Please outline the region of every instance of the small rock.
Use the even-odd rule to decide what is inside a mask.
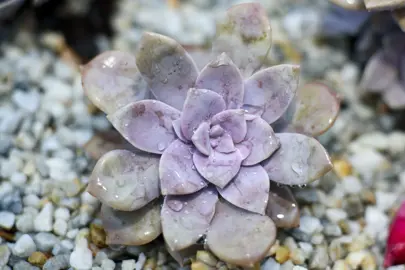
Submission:
[[[347,251],[342,243],[339,239],[333,239],[329,245],[328,249],[328,253],[331,260],[334,261],[341,259],[347,255]]]
[[[269,257],[262,265],[260,269],[263,270],[280,270],[280,264],[276,262],[273,258]]]
[[[337,222],[343,219],[347,219],[347,214],[344,210],[337,208],[330,208],[326,210],[326,216],[330,221],[334,223],[339,223]]]
[[[361,182],[358,177],[352,176],[347,176],[342,179],[342,181],[343,187],[346,193],[353,194],[357,194],[361,192],[363,188],[363,186]]]
[[[53,213],[54,209],[53,204],[49,202],[44,205],[44,206],[41,211],[36,217],[34,221],[34,227],[36,231],[44,232],[48,232],[52,231],[53,223]]]
[[[106,259],[102,261],[101,268],[104,270],[113,270],[115,269],[115,265],[114,261],[113,261],[109,259]]]
[[[376,234],[383,232],[381,231],[385,231],[389,223],[389,218],[381,211],[378,208],[370,206],[366,208],[365,215],[366,226],[365,230],[373,235],[378,235]]]
[[[353,269],[356,269],[360,267],[362,262],[366,257],[367,253],[366,251],[362,250],[363,251],[358,251],[349,253],[345,260],[348,265]]]
[[[300,264],[298,265],[304,264],[306,259],[307,259],[306,255],[304,251],[298,248],[291,250],[290,254],[290,258],[293,263],[296,264]]]
[[[135,270],[142,270],[144,265],[146,261],[146,257],[144,253],[140,253],[142,254],[139,254],[138,259],[136,263],[136,265]]]
[[[91,269],[93,261],[92,252],[88,248],[87,239],[85,238],[80,238],[76,243],[75,250],[71,253],[69,261],[70,262],[70,266],[76,268],[84,270]],[[142,267],[144,263],[143,261],[142,265]],[[143,269],[141,267],[139,270]]]
[[[191,270],[209,270],[213,268],[209,266],[200,261],[195,261],[193,262],[192,262],[191,266]],[[137,267],[136,269],[138,269]],[[148,269],[150,269],[149,267]]]
[[[16,224],[16,228],[20,231],[24,233],[30,232],[34,230],[34,219],[32,214],[28,213],[27,213],[18,217]]]
[[[338,225],[329,223],[324,226],[324,232],[326,236],[335,236],[333,237],[341,236],[342,234],[341,228]]]
[[[328,265],[329,261],[329,257],[327,252],[327,248],[324,246],[318,246],[315,250],[313,255],[311,259],[309,264],[311,269],[326,269],[326,268]]]
[[[351,270],[348,264],[343,260],[336,260],[334,264],[332,270]]]
[[[122,266],[122,270],[134,270],[136,266],[135,260],[131,259],[133,260],[123,260],[122,263],[121,268]]]
[[[301,204],[311,204],[319,202],[319,198],[316,189],[312,188],[301,188],[303,189],[299,189],[294,192],[294,196],[298,203]]]
[[[47,260],[43,267],[43,270],[58,270],[67,269],[69,266],[69,259],[70,255],[68,254],[64,254],[62,255],[57,255]]]
[[[382,211],[386,211],[391,208],[393,207],[397,200],[397,196],[393,193],[378,191],[375,192],[377,208]]]
[[[7,264],[11,253],[7,245],[0,245],[0,269],[6,265]]]
[[[40,270],[40,268],[32,265],[29,263],[25,261],[21,261],[17,262],[13,267],[13,270]]]
[[[47,257],[41,252],[36,251],[31,254],[28,259],[29,263],[30,263],[36,266],[41,267],[44,265],[47,260]]]
[[[283,246],[279,246],[276,251],[276,253],[275,258],[278,263],[282,264],[288,260],[289,259],[290,251],[287,247]]]
[[[350,195],[345,198],[342,203],[342,207],[345,211],[347,214],[349,218],[355,218],[363,215],[364,211],[364,207],[360,197],[356,195]]]
[[[55,210],[54,217],[55,215],[55,219],[61,219],[67,221],[69,220],[70,216],[70,214],[69,209],[68,209],[64,207],[59,207]]]
[[[15,218],[15,217],[14,213],[3,211],[1,211],[0,214],[0,227],[4,229],[9,230],[14,226]]]
[[[67,231],[68,225],[66,221],[62,219],[56,219],[54,224],[53,226],[53,230],[56,234],[60,236],[64,236],[65,235]]]
[[[347,177],[352,174],[352,167],[350,163],[347,160],[343,159],[338,159],[334,161],[333,162],[334,168],[333,168],[335,172],[340,178],[344,178]]]
[[[305,233],[309,235],[311,235],[315,233],[315,232],[319,232],[322,231],[323,228],[319,219],[311,216],[301,216],[300,221],[300,225],[299,229]]]
[[[92,243],[101,248],[106,246],[106,234],[102,226],[93,223],[91,224],[90,225],[90,239]]]
[[[325,239],[324,235],[321,233],[317,233],[313,235],[311,239],[311,242],[315,245],[319,245],[323,243]]]
[[[27,180],[27,176],[25,174],[18,172],[16,172],[12,174],[10,178],[10,182],[15,186],[20,187],[24,186]]]
[[[299,242],[298,244],[300,248],[304,253],[306,259],[308,259],[312,254],[313,250],[313,246],[309,243],[303,242]]]
[[[293,267],[292,270],[306,270],[308,269],[302,266],[297,265]]]
[[[204,263],[209,266],[215,267],[218,262],[214,255],[209,252],[202,250],[198,250],[196,254],[196,259]]]
[[[34,237],[34,240],[39,250],[43,252],[47,252],[51,251],[54,246],[58,243],[59,243],[59,239],[54,235],[50,233],[43,232],[39,232],[41,233],[37,233]]]
[[[32,253],[36,251],[36,247],[35,243],[29,234],[24,234],[18,239],[13,248],[13,254],[19,257],[25,258],[30,256]]]

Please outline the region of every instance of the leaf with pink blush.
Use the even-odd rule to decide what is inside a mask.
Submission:
[[[191,139],[194,145],[202,154],[206,155],[210,155],[212,148],[210,142],[209,131],[210,133],[210,124],[207,122],[202,122],[197,129],[194,134],[193,134]]]
[[[175,140],[163,153],[160,160],[159,171],[161,193],[164,195],[180,195],[193,193],[207,186],[207,184],[203,178],[199,174],[194,166],[193,161],[194,146],[186,144],[179,140]]]
[[[149,243],[157,238],[162,232],[160,212],[160,202],[155,201],[136,211],[118,211],[105,205],[102,205],[101,210],[101,218],[105,232],[106,230],[106,243],[109,245],[116,245],[137,246]]]
[[[218,201],[216,211],[207,235],[206,240],[208,247],[218,258],[231,264],[246,267],[253,267],[253,265],[267,256],[269,250],[275,241],[277,233],[276,227],[271,219],[267,216],[254,213],[238,208],[224,201]]]
[[[179,118],[177,119],[172,121],[173,128],[174,132],[177,137],[178,138],[182,141],[186,143],[190,142],[184,137],[184,136],[181,130],[181,119]]]
[[[136,154],[126,150],[113,150],[102,156],[98,161],[89,179],[88,192],[99,199],[102,203],[121,211],[131,211],[139,209],[160,196],[158,167],[159,169],[159,157],[155,155],[144,153],[138,153]]]
[[[271,181],[270,190],[268,204],[266,210],[266,214],[271,218],[278,228],[294,228],[299,226],[300,218],[300,213],[298,205],[296,201],[292,192],[288,186],[282,185],[278,185]]]
[[[287,112],[286,115],[290,115],[291,119],[285,128],[286,131],[296,132],[312,136],[319,136],[328,130],[333,124],[338,115],[340,107],[340,100],[332,90],[325,84],[318,82],[314,82],[312,83],[308,83],[299,88],[296,95]]]
[[[249,149],[250,154],[243,160],[242,165],[249,166],[257,164],[271,156],[279,147],[280,145],[279,141],[274,132],[271,126],[265,121],[259,117],[257,117],[250,121],[246,121],[247,125],[247,133],[245,139],[242,144]]]
[[[300,68],[296,65],[291,65],[283,64],[264,69],[254,74],[245,81],[244,108],[251,114],[261,115],[264,120],[271,124],[277,120],[280,116],[284,114],[295,95],[298,87]]]
[[[147,32],[143,34],[136,52],[136,63],[142,75],[146,80],[152,92],[157,99],[177,109],[181,110],[185,101],[188,89],[193,87],[198,74],[197,67],[191,58],[182,46],[174,40],[168,37],[155,33]]]
[[[222,53],[214,60],[209,63],[201,72],[198,77],[196,81],[196,88],[204,89],[208,89],[213,91],[221,95],[225,101],[227,109],[237,109],[241,107],[243,103],[244,90],[243,79],[241,74],[239,70],[228,56],[224,53]]]
[[[368,62],[363,73],[360,84],[361,88],[367,91],[374,92],[382,92],[396,81],[398,72],[397,73],[397,68],[388,58],[386,54],[382,51],[379,51],[373,55]]]
[[[162,207],[161,214],[163,234],[166,244],[174,251],[184,249],[193,245],[205,234],[209,226],[214,215],[216,206],[218,199],[217,191],[212,188],[207,188],[194,194],[178,196],[166,196]]]
[[[271,45],[271,28],[267,16],[266,10],[258,3],[247,3],[232,6],[218,22],[216,30],[216,36],[212,44],[213,48],[213,54],[218,55],[224,52],[228,55],[240,70],[245,77],[249,76],[254,72],[261,68],[262,64],[268,57]]]
[[[141,75],[136,65],[136,61],[135,56],[130,53],[117,51],[106,51],[96,57],[84,66],[81,70],[83,87],[87,96],[93,104],[106,113],[110,114],[130,103],[147,98],[149,93],[147,84]]]
[[[280,141],[280,148],[268,159],[263,162],[262,165],[267,172],[271,180],[278,183],[288,185],[304,185],[318,179],[331,170],[333,166],[329,156],[323,146],[315,139],[302,134],[294,133],[277,133],[276,135]]]
[[[217,140],[215,150],[222,153],[230,153],[236,150],[236,149],[231,136],[227,133],[224,133],[222,136],[211,140]]]
[[[184,137],[190,140],[192,136],[197,129],[200,124],[205,121],[209,121],[214,115],[224,110],[225,108],[225,102],[222,97],[218,94],[212,91],[205,89],[199,89],[193,88],[188,91],[187,96],[182,113],[181,118],[181,129],[183,133]]]
[[[405,107],[405,87],[401,84],[397,82],[394,83],[394,84],[389,87],[383,92],[382,96],[385,103],[392,109],[404,109]]]
[[[264,214],[268,203],[270,182],[269,177],[263,167],[259,165],[247,167],[242,167],[236,177],[223,189],[217,188],[220,195],[229,202],[236,206],[237,206],[246,210],[260,214]]]
[[[242,160],[242,156],[237,148],[235,151],[228,154],[219,152],[215,150],[213,150],[210,156],[205,156],[196,151],[193,155],[193,161],[195,166],[197,170],[206,180],[219,187],[224,188],[232,179],[238,172],[240,168]]]
[[[211,120],[212,125],[220,125],[226,132],[230,134],[234,142],[237,143],[241,142],[245,138],[246,132],[247,126],[246,128],[246,123],[244,115],[244,110],[239,109],[235,110],[229,110],[223,111],[213,116],[212,121]]]
[[[174,108],[162,102],[154,100],[143,100],[128,105],[124,107],[112,114],[106,116],[113,125],[123,136],[127,140],[136,147],[144,151],[152,153],[160,154],[167,148],[170,143],[176,139],[172,126],[172,122],[180,117],[180,112]]]

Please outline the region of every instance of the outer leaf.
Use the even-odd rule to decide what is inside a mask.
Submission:
[[[290,130],[291,130],[311,136],[318,136],[327,131],[333,124],[338,115],[340,107],[340,102],[335,93],[332,92],[328,86],[322,83],[308,83],[299,89],[292,103],[288,109],[293,116],[292,118]]]
[[[103,226],[107,234],[106,243],[109,245],[144,245],[156,239],[161,233],[160,206],[158,202],[154,202],[136,211],[131,212],[117,211],[105,205],[102,205],[101,210],[101,217],[103,224]]]
[[[326,151],[320,143],[316,139],[297,133],[278,133],[275,135],[279,138],[281,146],[269,159],[265,160],[262,164],[264,168],[267,172],[271,180],[278,183],[288,185],[304,185],[319,178],[332,169],[332,163]]]
[[[207,89],[211,90],[221,95],[225,101],[227,109],[237,109],[241,107],[243,103],[244,91],[243,79],[241,74],[239,70],[229,57],[225,53],[221,53],[216,59],[212,61],[202,70],[197,79],[196,84],[196,88]]]
[[[287,109],[289,105],[296,93],[298,87],[300,66],[292,65],[287,65],[283,64],[264,69],[251,76],[245,83],[244,108],[251,114],[261,115],[264,120],[271,124],[277,120]]]
[[[213,116],[212,121],[212,125],[219,125],[226,131],[230,134],[234,142],[234,143],[238,143],[242,141],[245,137],[247,130],[246,123],[244,115],[244,110],[240,109],[236,110],[229,110],[223,111]]]
[[[397,70],[395,65],[389,61],[383,51],[379,51],[371,57],[366,66],[360,84],[363,89],[373,92],[380,92],[384,90],[394,83],[397,77]]]
[[[214,115],[224,110],[225,108],[225,103],[222,97],[218,94],[212,91],[204,89],[197,89],[193,88],[188,91],[187,97],[184,106],[181,118],[181,129],[185,138],[190,139],[201,123],[205,121],[209,121]]]
[[[209,132],[210,130],[210,124],[207,122],[202,122],[192,136],[192,141],[194,145],[202,154],[206,155],[210,155],[212,148],[210,142]]]
[[[118,210],[125,211],[132,211],[141,208],[156,198],[160,197],[159,184],[159,177],[158,173],[159,159],[157,156],[144,153],[142,154],[136,154],[126,150],[114,150],[104,155],[98,161],[90,177],[88,188],[89,193],[96,197],[105,204]]]
[[[369,10],[392,10],[392,9],[401,7],[405,6],[405,1],[403,0],[364,0],[366,8]]]
[[[153,100],[143,100],[127,105],[113,114],[106,116],[113,125],[123,136],[127,140],[136,147],[144,151],[152,153],[161,154],[176,137],[172,127],[172,122],[180,117],[180,112],[177,110],[159,101]]]
[[[206,180],[219,187],[224,188],[232,179],[239,171],[242,160],[242,156],[237,148],[236,151],[232,152],[228,154],[223,153],[213,150],[210,156],[205,156],[196,151],[193,155],[193,161],[195,166],[197,170]]]
[[[300,212],[296,201],[292,192],[289,187],[285,186],[276,185],[273,181],[270,187],[270,193],[266,213],[269,217],[273,220],[277,227],[282,228],[293,228],[299,226],[300,216]]]
[[[346,9],[353,10],[365,10],[364,1],[365,0],[330,0],[330,2],[331,2]]]
[[[83,67],[81,71],[82,75],[82,83],[86,94],[91,101],[99,108],[106,113],[110,114],[130,103],[147,98],[148,92],[148,88],[146,83],[139,72],[136,63],[134,55],[125,52],[115,51],[108,51],[99,55]]]
[[[395,109],[404,109],[405,107],[405,87],[399,83],[397,82],[396,82],[383,92],[383,99],[384,101],[390,108]]]
[[[194,150],[194,146],[185,144],[179,140],[175,140],[164,152],[161,157],[159,168],[159,172],[161,192],[164,196],[169,194],[174,195],[188,194],[193,193],[203,188],[207,185],[203,178],[197,172],[192,159]]]
[[[247,3],[245,4],[235,5],[228,10],[226,15],[217,25],[217,35],[213,43],[213,52],[216,56],[224,52],[228,55],[239,68],[244,76],[249,76],[261,67],[264,60],[266,59],[271,47],[271,28],[264,8],[258,3]]]
[[[173,121],[172,122],[174,132],[177,137],[178,138],[182,141],[186,143],[189,142],[184,136],[181,130],[181,119],[179,118]]]
[[[276,237],[276,227],[269,217],[249,212],[222,201],[217,203],[217,209],[206,238],[208,247],[217,257],[226,262],[242,266],[252,267],[254,263],[258,262],[266,256]]]
[[[197,193],[191,195],[177,196],[166,196],[161,212],[163,233],[167,245],[173,250],[181,250],[191,246],[196,243],[198,239],[202,237],[206,232],[210,224],[215,212],[216,205],[218,198],[216,190],[211,188],[207,188]]]
[[[221,196],[229,202],[239,207],[249,211],[261,214],[264,214],[268,204],[270,181],[266,172],[260,164],[255,166],[247,167],[242,167],[236,177],[223,189],[217,188],[217,189]]]
[[[181,45],[174,40],[168,37],[159,34],[146,32],[143,35],[136,53],[136,63],[141,73],[147,81],[151,90],[158,100],[160,100],[172,106],[177,109],[181,110],[189,88],[193,87],[198,74],[197,68],[194,62]]]
[[[248,149],[250,154],[244,159],[242,164],[246,166],[254,165],[268,158],[280,147],[280,143],[278,139],[275,135],[271,126],[259,117],[257,117],[252,120],[247,121],[247,133],[245,139],[242,144]]]

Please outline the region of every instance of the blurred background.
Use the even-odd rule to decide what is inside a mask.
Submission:
[[[179,269],[160,243],[140,248],[105,247],[105,234],[97,218],[99,204],[84,189],[96,159],[107,151],[125,142],[113,132],[104,115],[87,101],[81,88],[80,67],[105,50],[134,51],[143,31],[152,31],[164,34],[178,40],[194,58],[200,68],[205,65],[210,53],[210,41],[215,35],[216,20],[230,5],[251,1],[218,0],[0,0],[0,269],[70,269],[69,260],[77,249],[77,238],[87,236],[91,243],[92,265],[104,269]],[[401,205],[405,192],[405,35],[402,30],[402,11],[367,10],[362,1],[290,0],[258,0],[266,9],[272,26],[273,44],[267,64],[296,63],[301,65],[301,83],[321,82],[337,94],[341,102],[341,111],[333,127],[318,138],[330,152],[335,166],[334,171],[307,187],[293,189],[301,211],[301,227],[280,232],[274,253],[261,265],[261,269],[334,269],[382,269],[387,238],[390,232],[390,224]],[[28,233],[31,240],[19,243],[18,239]],[[402,265],[388,269],[405,269]]]

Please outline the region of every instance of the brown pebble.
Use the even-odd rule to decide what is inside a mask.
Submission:
[[[351,232],[351,230],[348,222],[346,222],[348,221],[343,219],[338,221],[338,225],[342,231],[343,234],[350,234]]]
[[[152,270],[156,268],[157,267],[157,263],[155,258],[148,258],[146,261],[144,266],[143,269],[148,270]]]
[[[367,204],[371,204],[374,205],[376,204],[376,200],[375,193],[372,191],[368,189],[366,189],[362,191],[360,195],[362,200]]]
[[[106,247],[106,234],[103,228],[99,225],[92,223],[90,226],[90,241],[96,245],[98,247],[103,248],[101,247]]]
[[[191,270],[211,270],[216,268],[212,267],[211,267],[207,265],[202,262],[198,261],[196,261],[191,264]]]
[[[333,161],[334,170],[337,175],[341,178],[345,177],[352,174],[353,171],[352,166],[347,160],[343,159],[337,159]]]
[[[277,262],[281,264],[285,262],[289,259],[290,252],[288,248],[284,246],[280,246],[276,251],[276,255],[275,258]]]
[[[36,251],[31,254],[28,259],[29,263],[30,263],[36,266],[41,267],[44,265],[47,260],[47,256],[44,253]]]

